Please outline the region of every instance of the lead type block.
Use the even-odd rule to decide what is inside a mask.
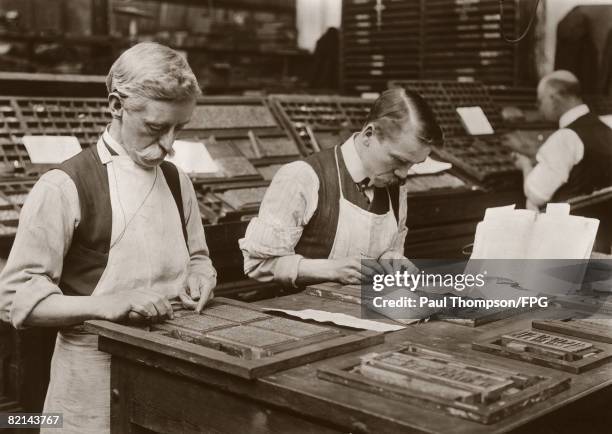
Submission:
[[[373,393],[392,400],[402,400],[414,405],[441,410],[451,415],[486,424],[494,423],[515,413],[532,403],[542,401],[569,387],[569,378],[557,376],[546,377],[509,371],[502,368],[491,367],[489,364],[485,367],[463,360],[458,356],[431,350],[425,347],[410,344],[381,354],[372,353],[360,358],[355,357],[339,366],[326,366],[319,369],[318,376],[323,379],[342,384],[348,387]]]
[[[152,348],[163,354],[170,354],[174,357],[246,378],[255,378],[317,360],[356,350],[383,342],[383,334],[371,332],[351,332],[270,315],[249,304],[222,298],[215,298],[211,305],[200,314],[184,309],[175,310],[175,319],[141,328],[100,321],[87,322],[87,328],[100,334],[103,348],[105,337],[127,339],[135,345],[148,350]]]
[[[493,339],[481,342],[475,342],[471,345],[473,349],[498,355],[507,358],[515,359],[577,374],[589,370],[609,361],[612,356],[611,348],[604,344],[595,344],[590,341],[581,340],[570,338],[561,334],[553,334],[527,329],[505,334]]]
[[[585,319],[545,320],[536,320],[532,322],[532,327],[539,330],[560,333],[564,335],[612,344],[612,321],[609,319]]]

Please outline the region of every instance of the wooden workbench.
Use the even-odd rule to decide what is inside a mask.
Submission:
[[[161,353],[142,347],[116,333],[101,334],[99,347],[112,355],[111,393],[112,433],[138,433],[247,432],[251,433],[288,432],[323,433],[331,432],[392,433],[404,432],[453,433],[482,433],[511,431],[528,432],[557,432],[581,422],[581,433],[593,428],[596,433],[609,422],[609,411],[596,411],[609,405],[612,387],[612,362],[577,375],[471,350],[471,342],[530,327],[533,318],[562,318],[569,312],[561,309],[546,309],[491,323],[475,328],[439,321],[410,326],[403,330],[387,334],[383,344],[286,370],[256,380],[248,380],[202,366],[169,352]],[[572,378],[570,388],[489,426],[466,420],[319,379],[316,372],[319,367],[333,365],[358,355],[385,350],[405,341],[459,354],[464,358],[486,366],[490,364],[513,371],[552,377],[564,376]],[[291,309],[313,308],[359,315],[358,305],[311,296],[302,293],[259,302],[261,306]]]

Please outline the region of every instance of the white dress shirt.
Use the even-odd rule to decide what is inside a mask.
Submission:
[[[548,138],[540,148],[536,155],[537,164],[529,174],[525,180],[524,186],[525,194],[528,199],[527,206],[531,209],[536,209],[550,201],[556,191],[568,181],[571,169],[582,160],[584,155],[584,145],[577,133],[567,127],[577,119],[589,113],[589,108],[583,104],[570,109],[562,115],[559,121],[559,129]]]
[[[360,157],[357,152],[354,140],[357,134],[353,134],[341,147],[341,150],[344,161],[352,180],[356,183],[360,183],[368,177]],[[362,190],[371,202],[373,199],[374,191],[374,187],[368,187]]]

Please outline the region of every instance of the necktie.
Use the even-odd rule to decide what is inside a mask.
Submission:
[[[386,213],[389,209],[389,199],[386,187],[384,188],[372,187],[374,192],[372,200],[369,204],[368,211],[378,215]],[[365,189],[367,189],[371,179],[367,177],[357,184],[357,188],[365,195]]]
[[[365,189],[367,189],[370,181],[370,178],[367,177],[362,180],[362,181],[357,183],[357,188],[360,190],[358,191],[364,192]]]
[[[370,205],[369,210],[371,212],[378,215],[385,214],[389,209],[389,197],[386,188],[381,188],[375,187],[374,192],[373,199]]]

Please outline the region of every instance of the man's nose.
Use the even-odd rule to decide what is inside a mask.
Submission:
[[[160,137],[159,141],[159,145],[168,153],[171,151],[174,141],[174,132],[175,131],[171,130],[165,134]]]
[[[401,168],[395,170],[394,173],[398,178],[405,179],[408,175],[409,171],[412,166],[412,164],[409,164]]]

